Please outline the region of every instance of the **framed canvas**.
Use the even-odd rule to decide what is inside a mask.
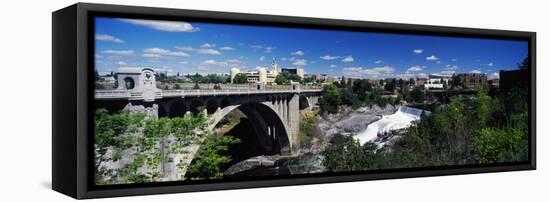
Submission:
[[[494,30],[327,19],[174,9],[78,3],[53,13],[53,161],[52,186],[54,190],[75,198],[90,198],[323,183],[527,170],[536,169],[536,53],[536,34],[532,32]]]

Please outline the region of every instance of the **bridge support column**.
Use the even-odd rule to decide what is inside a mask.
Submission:
[[[282,112],[283,120],[284,122],[288,122],[288,102],[286,98],[284,99],[283,99],[281,104],[283,109]]]
[[[294,155],[298,153],[299,148],[300,144],[298,136],[299,132],[299,95],[294,93],[288,103],[287,124],[289,128],[289,138],[291,149],[292,154]]]
[[[282,100],[279,99],[276,101],[276,105],[277,113],[281,115],[283,114],[282,104]]]

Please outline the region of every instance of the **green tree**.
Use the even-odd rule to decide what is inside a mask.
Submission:
[[[324,87],[322,96],[319,102],[321,112],[336,113],[338,112],[338,109],[341,104],[342,106],[341,95],[340,90],[334,85],[329,84]]]
[[[487,94],[487,89],[483,87],[479,87],[475,101],[475,105],[477,114],[477,122],[481,128],[486,126],[488,121],[490,117],[490,102],[489,97]]]
[[[341,88],[341,96],[342,104],[349,106],[351,106],[354,108],[358,108],[360,104],[360,102],[358,99],[357,95],[355,95],[351,89],[347,88],[343,88],[342,90]]]
[[[186,155],[186,148],[193,144],[199,143],[207,132],[208,118],[205,114],[201,113],[195,116],[188,115],[184,117],[164,118],[160,118],[146,117],[144,113],[131,113],[127,111],[117,112],[110,114],[104,109],[97,109],[95,117],[95,150],[96,184],[110,184],[152,182],[157,181],[165,175],[163,164],[172,161],[170,157],[173,154],[177,154],[182,155],[186,158],[192,158]],[[103,166],[104,162],[111,161],[115,162],[121,160],[123,151],[128,155],[128,151],[133,151],[136,153],[130,153],[131,156],[124,157],[128,163],[121,167],[114,169]],[[186,169],[182,159],[177,165],[181,169]],[[183,179],[183,175],[179,178]]]
[[[420,89],[418,88],[414,88],[410,93],[410,97],[411,101],[419,103],[424,101],[425,97],[424,92]]]
[[[274,82],[278,84],[276,85],[284,85],[289,84],[289,82],[287,78],[284,74],[278,74],[276,77]]]
[[[480,163],[489,163],[516,162],[528,160],[528,124],[528,115],[526,111],[523,113],[511,115],[509,123],[505,127],[499,128],[483,128],[474,138],[472,142],[473,151],[475,159]]]
[[[372,87],[368,80],[364,79],[358,79],[353,82],[353,84],[352,88],[354,93],[357,94],[359,100],[364,101],[366,100],[368,91],[369,92],[372,91]]]
[[[325,168],[333,172],[340,172],[359,171],[366,170],[373,167],[374,157],[375,159],[375,153],[377,146],[372,143],[367,143],[361,146],[358,141],[354,140],[352,136],[336,135],[322,153],[324,157],[322,163]]]
[[[248,83],[248,78],[245,74],[241,73],[237,73],[239,74],[236,74],[233,80],[233,83],[238,84],[243,84]]]
[[[229,150],[229,146],[231,145],[240,143],[240,140],[232,136],[216,135],[212,135],[207,137],[203,143],[195,158],[189,167],[187,175],[189,178],[196,179],[217,179],[223,177],[223,172],[220,168],[225,164],[231,162],[231,157],[224,154]]]
[[[389,82],[388,81],[384,87],[386,91],[388,91],[393,92],[395,89],[397,85],[397,80],[395,78],[391,79]]]
[[[301,81],[301,77],[297,76],[299,75],[293,74],[288,74],[287,76],[287,80],[296,82],[300,82]]]

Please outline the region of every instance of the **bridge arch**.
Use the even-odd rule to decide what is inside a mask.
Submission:
[[[220,108],[224,108],[230,105],[231,105],[231,103],[228,97],[223,98],[220,102]]]
[[[208,114],[212,114],[216,112],[218,110],[219,106],[218,100],[214,98],[209,99],[206,103],[206,107],[207,111]]]
[[[237,109],[244,113],[250,121],[251,125],[255,132],[259,145],[268,153],[290,154],[290,140],[288,132],[288,128],[280,116],[272,107],[262,103],[251,102],[239,105],[230,105],[214,113],[209,129],[213,129],[223,118],[231,112]]]
[[[198,110],[204,109],[205,105],[204,102],[198,99],[194,99],[190,101],[189,106],[189,111],[194,114],[196,114],[200,111]]]
[[[168,113],[168,117],[172,118],[173,117],[180,117],[184,116],[187,110],[186,106],[184,102],[180,100],[175,100],[170,104]]]
[[[130,90],[134,88],[135,86],[135,82],[133,78],[129,77],[125,77],[124,80],[125,89]]]
[[[311,107],[311,103],[308,97],[303,95],[300,95],[299,98],[299,110],[302,110],[307,109]]]

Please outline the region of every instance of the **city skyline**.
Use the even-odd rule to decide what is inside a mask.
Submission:
[[[236,66],[243,70],[254,70],[261,67],[270,70],[271,58],[276,58],[279,68],[304,68],[306,74],[320,73],[328,75],[370,79],[424,77],[430,74],[483,73],[492,79],[498,71],[513,69],[528,55],[527,41],[518,41],[396,34],[272,27],[205,23],[105,18],[96,18],[95,33],[96,50],[95,55],[96,70],[102,74],[115,71],[120,67],[153,67],[157,71],[167,72],[173,76],[177,73],[188,74],[199,73],[203,74],[218,73],[228,74],[231,67]]]

